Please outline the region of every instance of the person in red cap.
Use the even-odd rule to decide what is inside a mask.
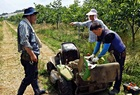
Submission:
[[[86,14],[88,17],[90,19],[84,22],[71,22],[70,25],[82,26],[86,26],[88,28],[89,34],[88,42],[90,43],[88,45],[89,49],[89,53],[92,54],[92,52],[94,49],[95,43],[97,38],[95,34],[91,31],[90,32],[90,27],[93,22],[93,21],[97,21],[101,24],[103,29],[108,29],[108,28],[103,22],[103,21],[97,18],[97,10],[96,9],[92,9]]]
[[[21,60],[20,60],[23,67],[24,67],[25,75],[24,79],[22,81],[18,90],[18,91],[17,95],[23,95],[24,91],[25,91],[27,86],[31,84],[32,87],[34,91],[34,95],[40,95],[45,93],[45,90],[40,90],[38,84],[38,79],[37,81],[38,75],[38,57],[40,53],[41,43],[34,30],[32,26],[32,24],[35,24],[36,22],[36,14],[38,14],[38,12],[32,7],[30,7],[26,9],[25,8],[23,16],[23,20],[21,20],[18,26],[17,32],[18,42],[18,52],[21,52]]]

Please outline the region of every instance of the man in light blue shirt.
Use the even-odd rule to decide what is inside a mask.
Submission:
[[[45,93],[45,91],[44,90],[40,90],[38,84],[38,57],[40,53],[40,49],[39,48],[41,47],[41,43],[34,30],[32,26],[32,24],[35,24],[36,20],[36,14],[38,14],[38,12],[32,7],[30,7],[24,10],[23,20],[21,20],[18,26],[18,30],[17,34],[18,38],[18,51],[21,52],[21,60],[20,60],[23,67],[24,67],[25,75],[24,79],[22,81],[18,90],[18,91],[17,95],[23,95],[25,90],[26,90],[27,86],[31,84],[32,87],[34,91],[34,95],[41,95]]]

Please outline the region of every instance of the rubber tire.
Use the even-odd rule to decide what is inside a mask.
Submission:
[[[50,74],[53,69],[56,70],[55,66],[54,65],[50,60],[46,65],[47,67],[47,72],[50,76]]]
[[[58,89],[58,95],[74,95],[74,89],[72,87],[72,82],[71,81],[67,81],[64,77],[61,77],[61,79],[57,81]]]

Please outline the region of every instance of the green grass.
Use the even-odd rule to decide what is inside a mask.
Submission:
[[[37,32],[43,42],[49,45],[49,47],[55,51],[59,49],[61,44],[61,43],[66,42],[71,42],[75,43],[78,48],[79,49],[81,53],[87,54],[88,53],[87,42],[88,37],[87,39],[87,33],[85,33],[81,32],[78,36],[77,32],[70,31],[58,30],[54,30],[46,29],[48,30],[42,29],[44,30],[38,30]],[[85,36],[82,35],[86,34],[85,35]]]
[[[2,22],[0,22],[0,52],[1,50],[1,41],[3,40],[3,36],[2,27]],[[1,59],[0,57],[0,68],[2,64]]]
[[[6,23],[8,27],[12,33],[12,35],[17,36],[17,34],[13,28],[9,26],[11,25],[7,24],[10,23],[9,21],[8,23]]]
[[[3,39],[3,35],[2,28],[2,22],[0,22],[0,41],[4,40]]]
[[[89,53],[88,52],[87,47],[88,37],[88,33],[87,31],[81,32],[78,35],[77,31],[70,27],[71,28],[66,27],[68,28],[58,29],[58,30],[48,27],[45,29],[37,29],[37,35],[39,35],[39,37],[43,42],[44,43],[55,52],[57,52],[60,47],[61,49],[61,46],[60,46],[62,42],[74,42],[78,48],[80,52],[80,53],[85,54]],[[140,48],[140,34],[136,36],[136,40],[135,47],[132,48],[131,45],[131,40],[129,35],[129,40],[127,35],[121,34],[121,36],[123,40],[126,45],[127,49],[127,57],[128,57],[126,62],[125,63],[125,68],[124,68],[122,84],[126,82],[132,82],[136,83],[140,88],[140,80],[139,82],[140,76],[140,52],[139,54]],[[44,88],[49,90],[50,91],[54,91],[53,85],[51,85],[47,76],[46,68],[44,68],[43,62],[38,63],[40,64],[41,63],[39,74],[42,77],[40,77],[41,82],[44,86]],[[123,91],[123,86],[121,86],[121,92],[117,95],[125,95]],[[41,25],[40,27],[42,27]]]
[[[74,42],[80,51],[81,53],[86,54],[88,52],[87,48],[86,44],[87,46],[87,37],[88,37],[86,32],[81,32],[78,37],[78,35],[76,31],[77,30],[68,31],[71,29],[66,29],[68,30],[64,32],[64,29],[63,31],[61,30],[43,29],[45,30],[40,30],[37,32],[40,36],[44,43],[45,43],[50,46],[49,47],[55,51],[59,49],[62,42],[68,42],[66,41]],[[140,42],[139,36],[137,36],[138,40],[137,38],[135,45],[136,45],[136,47],[132,49],[130,46],[131,40],[132,39],[122,38],[123,39],[125,44],[126,44],[127,50],[127,56],[129,56],[129,60],[127,60],[126,64],[125,62],[125,66],[123,76],[122,84],[128,82],[133,82],[137,84],[137,86],[139,86],[140,88],[140,80],[139,82],[140,76],[140,52],[139,54],[140,48],[137,47],[140,47],[139,41]],[[125,95],[123,90],[123,86],[121,86],[121,92],[117,95]],[[51,84],[50,87],[51,89]]]

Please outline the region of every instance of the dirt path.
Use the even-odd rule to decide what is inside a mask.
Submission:
[[[4,37],[2,43],[1,41],[0,56],[0,95],[16,95],[17,91],[22,79],[23,79],[24,75],[24,71],[22,66],[21,65],[19,60],[20,56],[20,55],[17,51],[17,40],[15,36],[13,36],[11,32],[6,23],[6,21],[4,21],[2,25],[3,25],[2,30]],[[40,60],[44,62],[45,64],[49,59],[49,57],[54,55],[54,54],[47,46],[43,44],[43,46],[41,50],[41,53]],[[33,95],[33,91],[31,87],[32,86],[28,86],[28,88],[26,90],[24,95]],[[11,25],[10,26],[12,29]],[[14,30],[16,30],[15,28]]]

